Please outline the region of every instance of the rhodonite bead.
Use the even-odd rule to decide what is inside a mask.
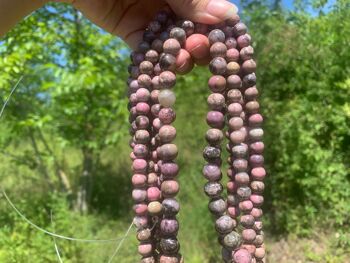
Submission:
[[[145,175],[141,174],[134,174],[132,178],[132,182],[133,186],[137,187],[141,187],[145,186],[145,185],[147,181],[147,177]]]
[[[232,207],[228,207],[227,211],[228,215],[232,218],[235,218],[239,216],[240,212],[240,210],[238,208],[234,207],[230,206]]]
[[[222,177],[222,175],[221,170],[219,166],[214,164],[208,164],[203,167],[202,173],[205,178],[210,181],[216,181],[221,179]]]
[[[228,50],[231,49],[235,49],[237,46],[237,42],[235,38],[233,37],[228,37],[227,39],[226,37],[225,44]]]
[[[165,218],[161,220],[160,226],[161,234],[164,236],[169,236],[176,235],[179,229],[179,225],[177,220],[175,219],[169,219]]]
[[[233,231],[226,235],[225,235],[222,241],[222,244],[226,247],[232,249],[236,249],[241,243],[241,237],[237,232]]]
[[[159,64],[162,70],[176,71],[175,70],[176,66],[176,57],[170,54],[162,54],[160,57],[160,59]]]
[[[230,135],[230,139],[232,143],[236,144],[240,144],[244,142],[245,141],[245,137],[246,137],[244,133],[243,132],[239,130],[240,131],[233,131]]]
[[[182,29],[186,32],[186,36],[189,36],[193,34],[194,32],[195,27],[193,22],[188,20],[186,20],[181,23],[181,25]]]
[[[177,239],[175,238],[162,238],[160,241],[160,247],[163,253],[168,254],[175,254],[179,251],[180,245]]]
[[[152,49],[148,51],[147,51],[145,55],[145,59],[153,64],[156,64],[158,61],[159,55],[157,51]],[[152,67],[152,71],[154,69],[154,67]],[[151,72],[151,73],[152,74],[154,72]]]
[[[177,164],[172,162],[166,162],[161,165],[161,172],[164,177],[176,177],[179,171],[179,168]]]
[[[186,34],[185,30],[179,27],[177,27],[173,28],[170,32],[170,37],[177,40],[182,46],[185,44],[186,40]]]
[[[252,229],[244,229],[242,232],[242,236],[243,240],[247,243],[251,243],[255,240],[256,236],[256,232]]]
[[[246,102],[245,108],[249,114],[254,114],[259,112],[260,106],[258,102],[256,101],[251,101],[247,103]]]
[[[256,235],[256,237],[254,241],[254,245],[257,247],[260,247],[264,242],[264,236],[262,235]]]
[[[211,31],[208,36],[209,41],[211,45],[212,45],[217,42],[221,42],[224,43],[226,38],[225,34],[222,30],[218,29],[215,29]]]
[[[226,74],[229,75],[235,75],[239,73],[240,71],[240,65],[236,62],[229,62],[227,65],[226,70]]]
[[[217,129],[209,129],[206,134],[206,138],[207,142],[211,145],[216,145],[220,144],[223,139],[223,132],[221,130]]]
[[[242,80],[243,87],[247,88],[256,85],[256,75],[254,73],[250,73],[252,74],[245,75]]]
[[[173,91],[168,89],[165,89],[160,91],[158,98],[160,105],[164,107],[171,107],[175,104],[176,98],[176,97]]]
[[[235,88],[228,91],[227,96],[228,102],[232,103],[236,103],[240,104],[241,103],[243,99],[241,91]],[[231,78],[236,78],[239,82],[240,80],[239,76],[235,75],[232,75],[228,77],[228,82],[230,79]],[[238,108],[238,105],[235,104],[231,106],[237,106]],[[239,105],[241,106],[240,109],[242,108],[242,105]]]
[[[135,140],[137,144],[147,144],[150,140],[150,135],[148,131],[146,130],[137,130],[135,133]]]
[[[164,143],[169,143],[173,141],[176,137],[176,130],[173,126],[169,125],[165,125],[161,127],[159,131],[159,137],[161,142]]]
[[[137,102],[147,102],[150,98],[150,94],[149,90],[144,88],[141,88],[137,90],[135,94]],[[134,98],[130,97],[130,101],[131,100]]]
[[[162,122],[160,118],[155,118],[153,121],[152,126],[155,131],[160,131],[158,130],[162,127],[163,123],[163,119],[162,118]]]
[[[237,195],[239,196],[240,200],[246,200],[250,198],[251,194],[251,189],[248,187],[246,187],[242,186],[237,189]]]
[[[177,181],[173,180],[166,180],[168,181],[164,181],[161,185],[162,196],[166,197],[167,198],[176,196],[176,195],[179,191],[179,185]]]
[[[249,200],[245,200],[247,201],[240,202],[239,205],[239,209],[244,212],[247,212],[252,211],[253,207],[253,203]],[[252,215],[254,216],[253,213]]]
[[[232,194],[228,194],[227,197],[227,202],[229,206],[236,206],[239,202],[239,200],[236,195]]]
[[[209,79],[208,84],[211,91],[215,93],[221,93],[225,91],[226,87],[226,80],[223,76],[219,75],[214,75]]]
[[[154,103],[151,107],[151,111],[153,115],[154,113],[154,106],[159,108],[155,108],[159,111],[157,111],[156,112],[157,115],[157,112],[159,112],[160,108],[158,97],[160,92],[158,89],[154,89],[156,90],[152,90],[151,95],[151,102]]]
[[[240,222],[243,227],[247,228],[251,228],[253,227],[255,222],[255,218],[251,215],[247,214],[249,215],[242,215],[240,219]]]
[[[221,215],[225,212],[226,208],[226,202],[221,198],[217,199],[214,199],[210,201],[208,206],[210,211],[215,215]]]
[[[241,172],[236,174],[235,175],[235,182],[240,185],[245,185],[249,184],[250,179],[248,174],[245,172]]]
[[[245,47],[240,50],[240,56],[243,61],[244,61],[252,59],[252,58],[254,54],[254,48],[251,46],[247,46],[249,47]]]
[[[159,118],[163,124],[171,124],[176,119],[176,115],[174,110],[170,108],[164,108],[160,110],[159,114]]]
[[[245,34],[240,36],[237,38],[237,43],[238,47],[242,49],[243,48],[249,46],[251,41],[251,36],[249,34]]]
[[[266,172],[264,168],[262,167],[256,167],[251,170],[251,174],[253,179],[261,181],[265,178],[266,174]]]
[[[176,76],[173,72],[169,71],[163,71],[159,76],[159,84],[161,88],[168,89],[173,87],[176,83]]]
[[[147,103],[141,102],[140,102],[135,106],[137,114],[142,115],[148,115],[150,111],[150,107]]]
[[[147,190],[147,197],[148,201],[155,201],[159,199],[161,195],[161,193],[158,187],[149,187]]]
[[[226,215],[224,215],[216,220],[215,227],[217,231],[218,232],[222,234],[226,234],[231,232],[236,225],[234,220],[230,217]]]
[[[251,214],[254,218],[259,219],[261,216],[262,218],[263,213],[261,209],[259,208],[253,208],[252,207]]]
[[[162,212],[162,204],[160,202],[156,201],[153,201],[148,204],[148,212],[152,215],[156,215]]]
[[[212,74],[217,75],[224,75],[226,72],[227,64],[225,59],[220,57],[215,57],[217,58],[212,59],[209,65],[209,68],[212,73]]]
[[[133,152],[136,158],[141,158],[139,159],[145,158],[147,157],[149,152],[148,151],[148,147],[146,145],[142,144],[136,144],[133,150]]]
[[[163,263],[181,263],[178,257],[171,256],[161,255],[160,257],[160,261],[158,262]]]
[[[222,111],[225,106],[225,98],[222,94],[218,93],[214,93],[210,95],[209,94],[207,101],[209,108],[214,111]]]
[[[246,73],[251,73],[255,72],[256,68],[256,64],[254,60],[246,60],[242,65],[242,70]]]
[[[135,204],[133,207],[133,209],[136,215],[143,216],[141,215],[146,215],[147,211],[147,204],[143,203],[138,203],[140,204]]]
[[[244,249],[240,249],[238,250],[233,252],[233,262],[236,263],[251,263],[252,259],[252,257],[248,250]]]
[[[263,142],[261,142],[257,141],[259,142],[255,142],[251,144],[249,145],[251,146],[249,146],[252,153],[257,154],[262,154],[264,150],[264,146],[265,147]],[[250,141],[251,140],[255,141],[254,140],[254,137],[253,139],[251,135]]]
[[[163,200],[162,204],[163,208],[163,212],[165,216],[174,216],[179,212],[180,208],[180,206],[177,200],[173,198],[167,198]]]
[[[236,37],[243,35],[247,33],[247,27],[244,23],[240,22],[238,22],[234,27],[234,33]]]
[[[231,48],[226,51],[226,60],[229,62],[238,62],[240,57],[240,53],[237,49],[233,48]]]
[[[137,79],[139,87],[147,88],[147,89],[151,87],[152,85],[152,79],[149,75],[145,74],[140,74],[142,75],[139,75]]]
[[[206,146],[203,152],[203,154],[204,158],[209,161],[213,159],[219,158],[221,155],[221,150],[219,148],[211,146]]]
[[[134,173],[145,174],[146,170],[147,172],[147,167],[148,165],[146,160],[142,159],[136,159],[133,161],[132,168],[134,172]]]
[[[135,122],[137,129],[148,129],[146,128],[150,125],[148,117],[144,116],[138,116],[137,118],[136,116]]]
[[[265,248],[261,247],[259,248],[257,248],[254,255],[259,261],[260,258],[260,260],[264,258],[265,256]]]
[[[253,181],[250,186],[253,192],[256,193],[262,194],[265,188],[265,186],[263,182],[259,181]]]
[[[147,228],[148,224],[148,217],[146,216],[135,216],[133,222],[133,223],[137,229],[141,230]]]
[[[150,243],[141,243],[138,248],[138,250],[139,254],[145,257],[146,256],[147,256],[151,255],[153,248],[152,249],[152,244]]]
[[[160,158],[165,161],[170,161],[174,160],[177,156],[178,154],[178,150],[176,145],[174,144],[164,144],[157,149],[157,153]]]
[[[244,94],[246,99],[249,100],[253,100],[257,99],[257,98],[259,94],[258,89],[257,90],[256,86],[252,86],[254,87],[251,87],[245,90]]]
[[[238,117],[234,117],[230,119],[228,125],[231,130],[238,130],[242,128],[244,124],[243,120],[241,119],[243,118]]]
[[[212,58],[219,57],[225,57],[227,52],[227,48],[225,44],[221,42],[215,42],[210,48],[210,54]]]
[[[144,202],[147,198],[147,194],[146,190],[138,189],[134,189],[132,192],[132,197],[135,202],[139,203]]]
[[[255,207],[260,207],[263,203],[264,199],[263,196],[254,194],[250,196],[250,200],[251,200]]]
[[[223,190],[223,186],[220,183],[216,182],[209,182],[204,185],[204,190],[206,194],[206,195],[212,198],[219,197],[221,194]]]
[[[147,177],[147,182],[150,186],[158,184],[158,175],[155,173],[149,173]]]
[[[221,129],[224,127],[224,117],[223,113],[222,113],[218,111],[209,111],[207,115],[207,121],[208,125],[212,127],[212,128],[216,128]]]
[[[146,74],[151,75],[153,72],[153,64],[151,62],[147,61],[143,61],[143,63],[142,61],[139,67],[141,75],[142,74]]]
[[[263,121],[263,116],[262,118],[261,114],[254,114],[250,116],[248,120],[249,124],[249,125],[254,127],[259,126],[261,125]]]
[[[258,167],[263,166],[264,162],[264,157],[261,155],[251,155],[249,159],[249,162],[252,167]]]
[[[144,229],[140,231],[138,231],[137,235],[137,239],[140,241],[146,241],[150,239],[151,237],[151,230],[149,229]]]
[[[258,141],[262,140],[264,134],[263,129],[259,128],[254,128],[256,129],[251,129],[249,132],[250,139],[253,141]],[[256,144],[256,145],[259,150],[259,146],[261,146],[261,145]],[[262,145],[262,150],[263,150],[263,146]]]
[[[181,47],[181,46],[178,40],[174,38],[170,38],[164,42],[163,47],[164,52],[170,54],[174,56],[177,56],[180,51]]]

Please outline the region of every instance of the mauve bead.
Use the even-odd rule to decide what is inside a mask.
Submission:
[[[206,146],[203,152],[203,157],[208,161],[212,160],[213,159],[220,158],[221,154],[221,150],[219,148],[211,146],[207,146],[207,148]]]
[[[218,43],[214,43],[210,48],[210,54],[212,58],[219,57],[224,57],[226,56],[227,48],[225,44],[221,42],[216,42]]]
[[[237,189],[237,194],[241,201],[242,200],[247,200],[249,199],[251,195],[251,191],[250,187],[244,186],[242,186]]]
[[[149,173],[147,177],[147,182],[150,186],[152,185],[156,185],[158,182],[158,175],[155,173]]]
[[[159,84],[161,88],[168,89],[173,87],[176,83],[176,76],[173,72],[169,71],[163,71],[159,76]]]
[[[234,218],[238,217],[240,213],[239,209],[238,209],[235,207],[228,207],[227,211],[228,215],[232,218]]]
[[[224,75],[226,72],[227,64],[225,59],[220,57],[218,57],[213,59],[212,59],[209,65],[209,68],[212,74],[217,75]]]
[[[135,124],[138,130],[145,129],[147,129],[149,125],[149,121],[148,117],[144,116],[140,115],[142,116],[137,116],[135,120]]]
[[[161,255],[160,258],[160,259],[159,263],[181,263],[178,257],[172,256]]]
[[[135,204],[133,207],[134,210],[136,214],[137,215],[139,216],[146,215],[147,211],[147,204],[139,203],[141,204]]]
[[[242,128],[244,124],[243,120],[239,117],[234,117],[229,119],[228,125],[231,130],[238,130]]]
[[[148,256],[153,253],[153,248],[151,243],[141,243],[138,247],[138,251],[140,255],[146,257],[144,256]]]
[[[151,47],[154,50],[158,53],[158,57],[159,59],[159,54],[163,52],[163,41],[159,39],[156,39],[152,42]]]
[[[169,15],[169,13],[163,10],[161,11],[160,11],[156,14],[155,19],[156,20],[162,24],[165,24],[167,22]]]
[[[131,93],[132,93],[136,92],[139,88],[139,85],[137,80],[135,79],[133,79],[129,85],[129,89]]]
[[[136,158],[138,158],[143,159],[147,157],[149,152],[148,151],[148,147],[145,145],[141,144],[137,144],[137,146],[136,144],[133,150],[133,152]]]
[[[181,48],[181,46],[178,40],[174,38],[170,38],[164,42],[163,47],[164,52],[170,54],[174,56],[177,56]]]
[[[242,112],[243,112],[243,108],[241,104],[234,102],[236,103],[232,103],[228,105],[227,109],[229,116],[234,117],[240,117]]]
[[[150,49],[152,50],[147,51],[145,55],[145,59],[150,62],[150,63],[155,64],[158,62],[159,56],[158,52],[156,50]],[[154,67],[152,65],[152,70],[151,75],[153,72]]]
[[[251,40],[251,36],[249,34],[245,34],[240,36],[237,38],[237,44],[240,49],[241,49],[250,45]]]
[[[215,199],[210,201],[208,206],[211,213],[212,213],[219,216],[223,214],[226,210],[226,202],[221,198],[219,199]]]
[[[240,22],[238,22],[234,27],[234,32],[235,36],[238,36],[236,37],[243,35],[247,33],[247,27],[244,23]]]
[[[263,182],[259,181],[253,181],[250,186],[253,192],[256,193],[261,194],[263,193],[265,188],[265,184]]]
[[[137,187],[141,187],[145,186],[145,185],[147,181],[147,177],[145,175],[141,174],[134,174],[132,177],[132,182],[133,186]]]
[[[258,102],[256,101],[249,101],[251,102],[247,102],[245,106],[246,111],[250,114],[253,114],[258,113],[258,112],[260,108],[260,106]]]
[[[151,111],[153,114],[153,106],[158,104],[159,106],[159,100],[158,98],[160,91],[156,89],[154,90],[152,90],[151,95],[151,102],[155,104],[151,106]]]
[[[247,243],[252,243],[254,240],[256,236],[256,232],[252,229],[244,229],[242,232],[242,236],[243,240]]]
[[[215,75],[210,78],[208,82],[208,85],[210,89],[213,93],[221,93],[225,91],[226,87],[226,80],[223,76],[217,75]]]
[[[228,38],[232,37],[234,33],[233,31],[233,27],[229,26],[224,26],[222,30],[224,33],[226,38]]]
[[[147,190],[147,197],[148,201],[155,201],[160,199],[161,195],[161,193],[158,187],[149,187]]]
[[[222,113],[218,111],[209,111],[207,115],[207,124],[213,128],[223,129],[225,122],[223,113]]]
[[[235,180],[237,183],[237,184],[241,185],[245,185],[249,184],[250,179],[248,174],[245,172],[240,172],[235,175]]]
[[[211,145],[216,145],[220,144],[223,139],[223,132],[221,130],[217,129],[209,129],[206,133],[206,138],[207,142]]]
[[[263,245],[264,241],[264,236],[262,235],[256,235],[256,237],[254,241],[254,245],[258,247],[261,247],[259,246]]]
[[[161,105],[159,104],[154,104],[153,106],[152,104],[151,111],[151,112],[154,117],[158,117],[159,115],[159,113],[161,109]]]
[[[162,196],[166,197],[166,198],[170,197],[174,197],[179,191],[179,185],[177,181],[173,180],[167,180],[169,181],[164,181],[161,185]]]
[[[243,77],[242,81],[243,87],[248,88],[253,86],[256,85],[256,77],[255,73],[250,73],[252,74],[248,74]]]
[[[135,142],[138,144],[146,144],[150,142],[150,135],[148,131],[146,130],[137,130],[135,133]]]
[[[176,235],[179,229],[179,225],[177,220],[175,219],[167,219],[165,218],[161,220],[160,227],[161,233],[163,236],[167,236]]]
[[[163,143],[169,143],[173,141],[176,137],[176,130],[173,126],[169,125],[163,125],[159,131],[159,133],[160,141]]]
[[[148,165],[146,160],[142,159],[136,159],[135,161],[134,159],[132,166],[134,173],[146,174],[144,173],[147,171],[147,167]]]
[[[141,263],[155,263],[156,262],[153,256],[149,256],[151,257],[144,257],[141,259]]]
[[[230,135],[230,141],[235,144],[240,144],[244,142],[245,141],[245,137],[246,137],[244,133],[243,132],[239,130],[240,131],[233,131]]]
[[[224,42],[226,37],[224,32],[222,30],[218,29],[215,29],[211,31],[208,36],[209,41],[211,45],[212,45],[217,42]]]
[[[221,194],[223,190],[223,186],[220,183],[216,182],[207,182],[204,187],[204,191],[207,196],[212,198],[219,197]]]
[[[153,72],[153,64],[151,62],[147,61],[143,61],[143,63],[142,61],[139,67],[140,71],[140,73],[145,74],[151,75]]]
[[[136,189],[135,188],[132,192],[132,197],[135,202],[140,203],[146,201],[147,195],[147,194],[146,190]]]
[[[139,77],[140,73],[139,67],[137,66],[129,66],[128,69],[128,71],[131,76],[131,77],[135,78],[135,79]]]
[[[164,108],[160,110],[159,114],[159,118],[163,124],[171,124],[176,118],[176,114],[174,110],[170,108]]]
[[[235,221],[230,217],[226,215],[225,215],[223,216],[222,216],[216,220],[215,225],[216,231],[221,234],[226,234],[231,232],[236,225],[235,226]]]
[[[247,46],[249,47],[245,47],[240,50],[240,56],[243,61],[248,60],[253,58],[254,52],[254,48],[251,46]]]
[[[232,151],[233,157],[238,158],[242,158],[246,157],[248,152],[248,148],[246,144],[241,144],[237,145],[233,147],[232,146]]]
[[[248,120],[250,126],[256,127],[261,125],[263,122],[263,118],[261,114],[253,114],[255,115],[251,115]]]
[[[153,201],[148,204],[148,210],[149,214],[154,215],[160,214],[162,211],[162,204],[158,201]]]
[[[134,106],[137,104],[138,100],[136,93],[132,93],[132,95],[131,93],[129,98],[130,106],[131,106],[130,108]]]
[[[245,200],[247,201],[243,201],[239,203],[239,209],[244,212],[248,212],[252,210],[253,208],[253,203],[249,200]]]
[[[241,243],[241,237],[238,232],[233,231],[226,235],[225,235],[222,241],[223,245],[228,248],[233,249],[233,250],[239,247]]]
[[[227,79],[227,88],[231,89],[230,90],[228,93],[228,94],[232,91],[236,93],[239,93],[236,91],[239,91],[240,96],[240,100],[238,101],[241,101],[243,97],[242,98],[242,93],[237,89],[240,89],[242,85],[242,81],[240,77],[237,75],[230,75]],[[230,99],[229,101],[231,101]]]
[[[170,31],[170,37],[177,40],[181,45],[184,45],[186,41],[186,33],[182,28],[176,27],[174,28]]]
[[[138,79],[137,77],[139,87],[147,88],[147,89],[151,87],[152,85],[152,80],[150,76],[146,74],[142,74],[138,76]]]
[[[258,195],[254,194],[250,196],[250,199],[255,207],[259,207],[262,206],[262,205],[264,201],[264,197],[260,195]]]
[[[147,229],[142,230],[137,233],[137,239],[140,241],[146,241],[150,239],[151,237],[151,230],[147,228]]]
[[[161,90],[158,97],[160,105],[164,107],[170,107],[174,105],[176,100],[176,97],[174,92],[168,89],[163,89],[165,90]]]
[[[175,216],[180,210],[180,206],[177,200],[173,198],[167,198],[163,200],[162,204],[163,208],[163,212],[165,216]]]
[[[227,202],[229,206],[236,206],[239,202],[239,200],[236,195],[232,194],[228,194],[227,197]]]
[[[160,158],[165,161],[171,161],[175,159],[177,157],[178,153],[178,149],[176,145],[174,144],[164,144],[158,148],[157,153]]]
[[[234,27],[239,21],[240,23],[240,18],[238,14],[236,14],[232,15],[227,21],[226,19],[226,23],[229,27],[230,26]]]
[[[230,62],[227,64],[226,73],[228,75],[235,75],[239,73],[240,71],[240,65],[236,62]]]
[[[178,165],[176,163],[168,162],[167,163],[163,163],[161,166],[161,172],[164,177],[176,177],[178,175],[179,169]]]
[[[167,71],[167,70],[171,71],[175,71],[176,65],[176,57],[170,54],[162,54],[160,57],[160,59],[159,64],[162,70]]]
[[[252,216],[257,219],[262,217],[263,213],[263,211],[259,208],[252,208],[251,213]]]
[[[256,258],[260,260],[264,258],[265,256],[265,248],[261,247],[259,248],[257,248],[254,255]]]
[[[253,229],[258,232],[262,232],[261,231],[263,227],[263,225],[262,221],[255,221]]]
[[[142,53],[138,52],[132,52],[130,55],[130,57],[132,61],[133,64],[137,66],[141,64],[140,63],[144,61],[145,57],[146,56]]]
[[[208,164],[203,167],[202,173],[205,178],[210,181],[216,181],[221,179],[222,177],[222,175],[220,167],[216,165],[212,164]]]
[[[205,35],[208,31],[208,25],[200,23],[196,23],[195,26],[195,33],[201,34]]]
[[[242,66],[242,70],[246,73],[251,73],[255,72],[256,68],[256,62],[253,60],[247,60],[243,62]]]
[[[232,194],[236,192],[237,186],[237,184],[233,181],[228,181],[226,185],[228,193],[232,193]]]
[[[177,239],[175,238],[162,238],[160,241],[160,247],[163,253],[168,255],[175,254],[179,251],[180,245]]]
[[[226,51],[226,60],[229,62],[238,62],[240,57],[240,54],[238,50],[234,48],[231,48]]]
[[[255,222],[255,218],[251,215],[242,215],[240,219],[240,221],[241,225],[245,228],[251,228],[253,227]]]
[[[210,95],[209,94],[207,101],[208,105],[211,110],[217,111],[221,111],[225,106],[225,98],[222,94],[218,93],[214,93]]]
[[[262,167],[256,167],[251,170],[251,174],[253,179],[261,181],[265,178],[266,174],[266,172],[264,168]]]
[[[147,102],[150,98],[150,94],[149,90],[144,88],[141,88],[137,90],[136,93],[137,102]]]
[[[230,37],[226,39],[225,44],[228,50],[229,49],[233,49],[237,47],[237,42],[235,38],[234,37]]]
[[[186,20],[182,22],[181,25],[182,29],[186,32],[186,36],[189,36],[193,34],[194,33],[194,29],[195,27],[193,22],[188,20]]]
[[[152,127],[156,130],[154,131],[159,131],[160,127],[161,128],[163,124],[161,120],[159,119],[161,118],[156,118],[153,120]]]
[[[249,162],[251,166],[255,168],[255,167],[259,167],[263,165],[264,163],[264,157],[261,155],[251,155],[249,159]]]
[[[264,133],[263,129],[260,128],[250,129],[249,134],[250,140],[255,141],[260,141],[264,138],[263,137]],[[264,148],[264,145],[261,145],[261,142],[258,144],[253,145],[253,149],[254,147],[259,151],[257,152],[262,152]]]
[[[255,87],[257,86],[252,86],[254,87],[251,87],[245,90],[244,94],[246,99],[250,101],[251,100],[256,100],[258,97],[259,93],[257,88]]]
[[[225,263],[232,263],[232,250],[224,247],[222,249],[221,256],[222,254],[222,259],[223,259]]]
[[[253,244],[244,244],[240,247],[243,249],[245,249],[253,256],[255,252],[256,248]],[[251,263],[256,263],[255,258],[252,258],[252,259]]]

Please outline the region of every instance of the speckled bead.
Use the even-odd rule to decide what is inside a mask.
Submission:
[[[157,149],[157,153],[160,158],[165,161],[170,161],[174,160],[177,156],[178,154],[178,150],[176,145],[174,144],[164,144]]]
[[[263,193],[265,188],[265,184],[263,182],[259,181],[253,181],[250,186],[252,190],[253,193],[261,194]]]
[[[173,72],[169,71],[163,71],[159,76],[159,82],[160,88],[167,89],[172,88],[176,83],[176,76]]]
[[[252,59],[254,54],[254,48],[252,46],[248,46],[243,48],[240,50],[240,58],[244,61]]]
[[[146,241],[150,239],[151,237],[151,230],[149,229],[144,229],[140,231],[138,231],[137,235],[137,239],[140,241]]]
[[[173,178],[177,176],[179,171],[179,168],[177,164],[172,162],[166,162],[161,165],[161,172],[164,177],[169,178]]]
[[[226,73],[228,75],[235,75],[239,73],[240,71],[240,65],[236,62],[230,62],[227,64]]]
[[[203,157],[208,161],[215,159],[220,158],[221,154],[221,150],[219,148],[211,146],[207,146],[207,148],[206,146],[203,152]]]
[[[216,30],[213,30],[209,33],[208,38],[211,45],[213,45],[215,43],[219,42],[224,43],[226,38],[225,34],[222,30],[218,29],[214,29]]]
[[[226,235],[225,235],[222,241],[222,243],[225,247],[230,249],[234,249],[238,248],[241,243],[241,237],[237,232],[233,231]]]
[[[132,182],[133,186],[138,187],[144,187],[146,185],[147,181],[147,177],[145,175],[141,174],[134,174],[132,177]]]
[[[248,250],[244,249],[239,249],[233,252],[233,262],[236,263],[251,263],[252,259],[252,257]]]
[[[207,182],[204,187],[204,191],[208,197],[212,198],[219,197],[220,197],[221,194],[223,190],[223,186],[219,183],[217,182]]]
[[[226,208],[226,202],[221,198],[217,199],[214,199],[210,201],[208,206],[211,213],[213,213],[215,215],[221,215],[225,212]]]
[[[177,40],[182,46],[185,44],[186,38],[186,34],[185,30],[179,27],[177,27],[173,28],[170,32],[170,37]]]
[[[179,225],[177,220],[175,219],[171,219],[163,218],[160,224],[160,228],[162,236],[171,236],[176,235],[179,229]]]
[[[173,198],[167,198],[163,200],[162,204],[163,208],[163,212],[165,216],[175,216],[180,210],[180,206],[177,200]]]
[[[212,74],[217,75],[225,75],[227,67],[227,63],[225,59],[220,57],[215,57],[217,58],[212,59],[209,65],[209,68]]]
[[[222,216],[216,220],[215,225],[216,231],[221,234],[227,234],[231,232],[236,226],[236,222],[230,217],[226,215]]]
[[[171,124],[176,118],[176,114],[174,110],[170,108],[164,108],[160,110],[159,114],[159,118],[163,125],[164,124]]]
[[[217,129],[209,129],[206,133],[206,139],[209,144],[215,146],[220,144],[223,139],[223,132],[221,130]]]
[[[249,199],[251,195],[251,191],[250,187],[242,186],[237,189],[237,194],[240,199],[241,200],[245,200]]]
[[[167,255],[171,255],[175,254],[179,251],[180,245],[177,239],[175,238],[162,238],[160,241],[160,247],[163,253]]]
[[[238,22],[234,27],[234,33],[236,37],[238,37],[247,33],[247,27],[244,23],[240,22]]]
[[[214,164],[208,164],[203,167],[202,173],[205,178],[210,181],[214,181],[213,182],[221,179],[222,177],[222,175],[221,170],[219,166]]]
[[[160,59],[159,64],[161,69],[167,71],[167,70],[171,71],[175,71],[176,67],[176,57],[170,54],[162,54],[160,57]]]
[[[164,42],[163,47],[164,52],[170,54],[174,56],[177,56],[180,51],[181,47],[181,46],[178,40],[174,38],[170,38]]]
[[[227,48],[225,44],[221,42],[215,42],[210,48],[210,54],[212,58],[219,57],[225,57],[227,52]]]
[[[209,111],[207,115],[207,124],[213,128],[222,129],[224,126],[224,117],[223,113],[222,113],[218,111]]]
[[[214,75],[209,79],[208,83],[210,90],[214,93],[223,93],[225,91],[226,87],[226,80],[223,76],[219,75]]]
[[[207,102],[210,109],[214,111],[222,111],[224,109],[225,105],[225,98],[222,94],[218,93],[213,93],[208,97]]]
[[[179,185],[177,181],[173,180],[166,180],[168,181],[164,181],[161,185],[162,196],[166,197],[167,198],[175,197],[179,191]]]
[[[189,36],[193,34],[195,29],[194,23],[192,21],[186,20],[181,23],[181,28],[186,32],[186,36]]]
[[[237,38],[237,44],[240,49],[241,49],[250,45],[251,41],[251,36],[249,34],[245,34],[240,36]]]
[[[252,229],[244,229],[242,232],[242,238],[244,241],[245,242],[250,244],[255,240],[256,236],[256,232]]]

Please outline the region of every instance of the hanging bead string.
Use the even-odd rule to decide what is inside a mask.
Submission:
[[[211,60],[209,68],[213,75],[208,82],[211,93],[207,100],[210,110],[207,115],[207,122],[210,127],[206,134],[208,145],[204,150],[203,155],[207,162],[203,169],[203,175],[208,181],[204,188],[205,193],[210,197],[209,209],[216,219],[215,228],[219,235],[219,242],[223,246],[222,255],[225,262],[247,263],[262,262],[265,254],[261,219],[262,213],[261,207],[263,200],[262,194],[264,187],[262,180],[265,175],[263,164],[262,121],[257,100],[258,93],[256,88],[255,63],[252,59],[253,49],[250,45],[251,38],[247,33],[247,29],[238,16],[218,25],[210,26],[179,20],[175,24],[173,14],[166,12],[159,12],[146,30],[137,51],[131,54],[132,64],[129,68],[131,76],[128,82],[129,86],[131,133],[134,137],[130,144],[134,150],[132,154],[134,175],[133,180],[134,189],[133,196],[136,203],[134,209],[136,213],[135,222],[138,229],[138,238],[141,242],[139,249],[143,262],[179,263],[184,261],[179,252],[180,245],[176,237],[179,227],[176,216],[180,208],[175,197],[180,189],[176,178],[179,172],[179,168],[175,161],[178,154],[177,146],[173,142],[176,136],[176,130],[172,124],[177,116],[173,108],[176,98],[172,89],[176,83],[176,56],[183,51],[187,38],[194,33],[206,35],[209,39]],[[230,155],[228,162],[230,166],[227,173],[230,180],[227,185],[227,201],[222,196],[223,191],[221,165],[222,142],[224,138],[225,119],[229,130],[225,134],[229,141],[227,148]]]

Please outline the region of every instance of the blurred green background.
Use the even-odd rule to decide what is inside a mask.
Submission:
[[[132,221],[128,123],[126,92],[128,49],[121,41],[95,27],[69,6],[52,4],[34,13],[5,36],[0,43],[0,96],[3,102],[19,79],[23,77],[2,118],[0,128],[0,183],[21,211],[36,224],[60,234],[80,238],[108,239],[122,237]],[[268,254],[266,262],[350,262],[350,55],[350,2],[346,0],[332,1],[331,8],[323,9],[327,4],[327,0],[305,1],[294,1],[294,11],[282,9],[279,1],[241,1],[242,17],[250,27],[258,64],[258,86],[261,92],[261,102],[265,120],[266,161],[268,172],[265,211],[265,228]],[[207,199],[202,192],[203,179],[201,173],[203,163],[201,152],[204,145],[208,69],[196,68],[193,73],[179,79],[176,89],[179,160],[182,170],[180,178],[182,189],[179,197],[182,204],[180,237],[183,253],[188,263],[220,263],[220,251],[211,217],[207,209]],[[58,262],[52,237],[40,233],[21,219],[1,196],[0,201],[0,262]],[[63,262],[107,262],[119,243],[82,243],[55,239]],[[112,262],[137,262],[137,244],[133,230]]]

